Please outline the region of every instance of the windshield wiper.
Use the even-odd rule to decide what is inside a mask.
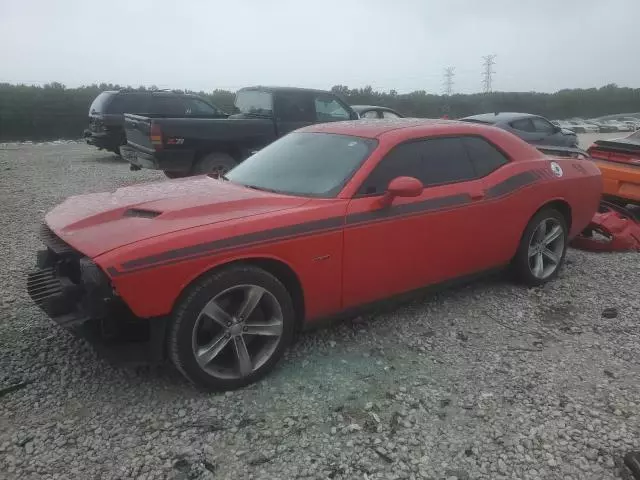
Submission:
[[[251,189],[273,193],[281,193],[280,191],[276,190],[249,184],[242,184],[246,187]]]

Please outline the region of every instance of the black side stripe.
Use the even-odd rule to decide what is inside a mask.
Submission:
[[[471,197],[467,194],[459,194],[429,199],[419,202],[391,207],[374,211],[351,214],[346,217],[335,217],[292,225],[213,241],[187,247],[171,250],[155,255],[143,257],[123,263],[120,270],[110,266],[107,270],[111,276],[115,276],[152,267],[172,264],[193,259],[204,257],[227,250],[259,243],[278,240],[325,231],[329,231],[346,226],[357,225],[395,217],[422,213],[457,207],[471,203]],[[538,180],[543,176],[537,172],[528,171],[513,176],[496,185],[488,190],[485,198],[494,198],[503,196],[511,193]]]
[[[418,202],[367,212],[358,213],[347,216],[346,222],[348,225],[359,224],[387,218],[426,212],[463,205],[471,201],[470,195],[466,194],[454,195],[434,198]]]
[[[535,182],[537,179],[537,175],[530,171],[526,171],[515,175],[488,189],[486,194],[487,198],[493,198],[503,196],[511,193],[525,186]]]
[[[178,259],[185,259],[213,252],[250,244],[300,235],[334,228],[341,227],[344,221],[344,217],[334,217],[317,221],[309,222],[248,234],[213,241],[188,247],[171,250],[155,255],[140,258],[123,263],[122,267],[127,270],[168,262]]]

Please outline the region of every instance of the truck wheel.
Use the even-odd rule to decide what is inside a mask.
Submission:
[[[193,169],[193,174],[196,175],[209,174],[216,178],[225,174],[236,166],[237,162],[228,154],[219,152],[215,152],[209,154],[198,160]]]
[[[566,252],[568,235],[566,220],[562,214],[553,208],[545,208],[534,216],[527,226],[524,232],[512,264],[517,280],[530,286],[537,286],[546,283],[555,277],[563,264]]]
[[[195,284],[175,308],[168,336],[168,354],[177,368],[190,382],[205,390],[216,391],[236,389],[255,382],[272,370],[291,341],[294,333],[294,309],[290,294],[278,279],[264,270],[251,265],[239,265],[213,272]]]
[[[172,179],[183,178],[189,175],[189,174],[185,172],[171,171],[163,171],[163,172],[167,178]]]

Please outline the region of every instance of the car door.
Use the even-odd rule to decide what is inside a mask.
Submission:
[[[282,136],[292,131],[312,124],[316,122],[316,116],[312,93],[305,91],[274,91],[274,117],[276,122],[278,135]]]
[[[438,283],[484,269],[491,261],[483,255],[483,250],[491,241],[491,215],[484,202],[484,182],[477,177],[461,139],[454,137],[424,139],[403,143],[393,148],[379,163],[363,183],[349,205],[345,224],[344,245],[343,301],[345,308],[373,301],[430,284]],[[379,201],[390,181],[400,176],[416,177],[426,185],[421,195],[414,198],[396,198],[390,207],[379,208]]]

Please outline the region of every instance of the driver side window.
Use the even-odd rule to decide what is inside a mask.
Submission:
[[[516,120],[510,123],[510,126],[515,129],[524,132],[535,133],[535,128],[530,118]]]
[[[381,160],[360,188],[357,196],[379,195],[385,192],[391,180],[400,176],[414,177],[421,181],[425,187],[471,180],[477,176],[464,146],[460,138],[453,138],[435,138],[408,142],[396,146]]]
[[[551,134],[555,132],[555,127],[549,122],[541,118],[533,118],[532,121],[535,128],[536,132],[547,134]]]

